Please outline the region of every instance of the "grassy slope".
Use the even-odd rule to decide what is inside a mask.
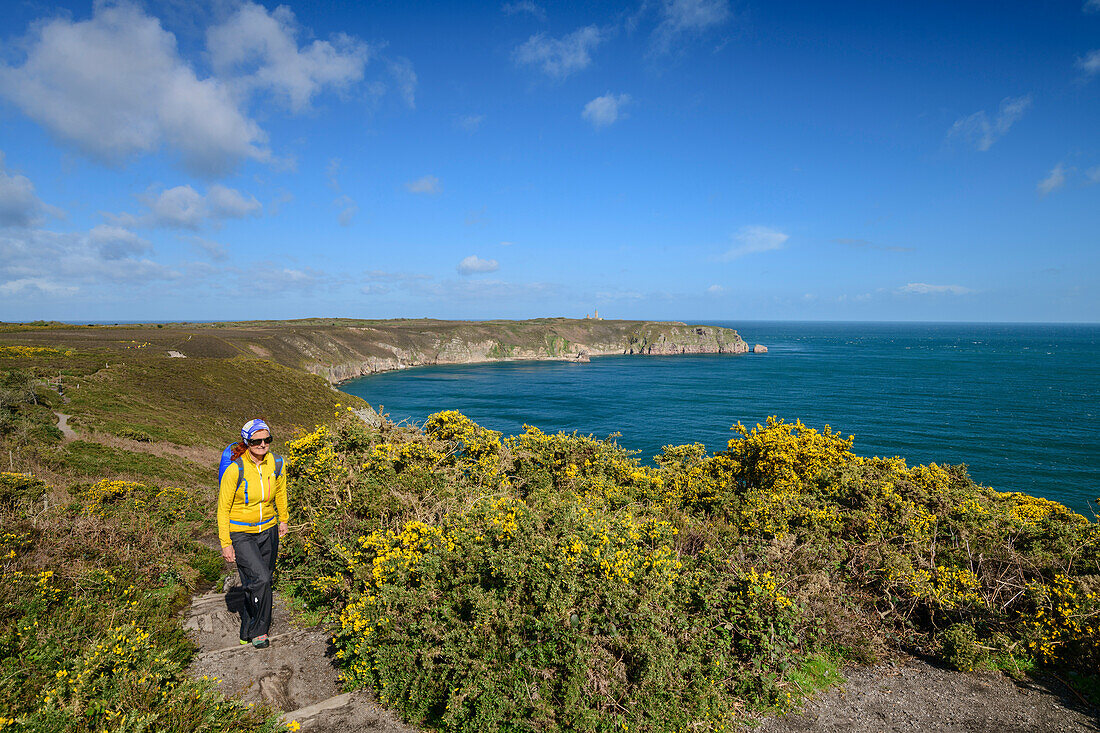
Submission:
[[[0,336],[0,371],[16,369],[32,373],[40,382],[40,402],[72,416],[69,423],[82,440],[61,444],[58,435],[45,439],[8,441],[12,455],[9,467],[43,470],[56,483],[65,484],[105,476],[134,479],[154,478],[175,483],[212,484],[217,453],[238,434],[239,426],[252,416],[262,415],[274,426],[278,446],[299,428],[309,428],[330,417],[336,401],[358,408],[366,404],[357,398],[337,393],[322,379],[265,359],[238,356],[176,359],[150,347],[129,349],[105,346],[87,350],[86,344],[97,340],[79,332],[61,342],[54,331],[56,351],[23,356],[2,347],[6,339]],[[65,400],[43,383],[60,375],[64,386]],[[53,414],[39,407],[34,420],[54,422]]]
[[[0,584],[6,589],[0,605],[0,727],[47,731],[139,730],[285,732],[271,712],[226,701],[209,681],[188,679],[186,669],[194,649],[179,627],[178,612],[200,581],[217,580],[225,567],[217,552],[196,543],[194,538],[213,535],[214,463],[246,418],[262,413],[275,427],[279,450],[295,428],[331,420],[336,401],[360,407],[359,400],[335,393],[323,379],[258,357],[243,357],[225,341],[208,340],[210,357],[176,359],[153,347],[140,329],[47,328],[0,332],[0,373],[4,378],[0,454],[17,473],[0,473]],[[80,439],[63,442],[54,412],[68,413]],[[36,387],[13,400],[11,385],[21,382]],[[64,398],[46,379],[63,378]],[[169,331],[162,344],[187,336]]]

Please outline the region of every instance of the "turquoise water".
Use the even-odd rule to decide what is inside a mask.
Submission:
[[[724,448],[736,421],[750,426],[773,415],[855,435],[854,451],[862,455],[900,455],[911,463],[966,463],[974,480],[1002,491],[1020,491],[1057,500],[1091,517],[1089,506],[1100,494],[1100,326],[1033,324],[940,324],[716,322],[738,330],[749,344],[761,343],[769,347],[768,355],[710,355],[659,357],[617,356],[594,358],[591,363],[519,362],[419,368],[362,378],[342,385],[342,389],[386,410],[394,420],[422,421],[432,412],[456,408],[481,424],[509,435],[522,431],[525,422],[549,432],[564,430],[603,437],[620,431],[619,443],[647,460],[665,445],[700,441],[712,451]]]

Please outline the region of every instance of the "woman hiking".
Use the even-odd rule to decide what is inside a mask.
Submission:
[[[276,565],[279,541],[288,531],[288,519],[286,477],[282,470],[282,460],[269,452],[273,438],[269,426],[261,419],[252,419],[241,430],[242,441],[227,448],[231,461],[221,475],[217,516],[219,537],[223,556],[230,563],[236,563],[242,585],[243,599],[239,606],[241,621],[239,637],[241,645],[251,644],[258,649],[269,646],[268,634],[272,615],[272,578]]]

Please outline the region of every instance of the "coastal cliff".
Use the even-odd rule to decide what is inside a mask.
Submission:
[[[381,321],[369,323],[339,322],[326,328],[304,323],[264,336],[265,348],[273,354],[283,351],[281,344],[301,355],[292,365],[320,375],[333,384],[360,376],[424,365],[479,363],[509,360],[586,360],[593,356],[632,354],[659,355],[686,354],[746,354],[750,349],[735,330],[710,326],[692,326],[678,322],[613,321],[565,319],[515,321],[464,322],[456,321]]]
[[[14,344],[107,350],[123,354],[162,354],[167,358],[263,359],[321,376],[331,384],[366,375],[418,366],[521,360],[556,360],[587,361],[589,357],[609,355],[746,354],[751,348],[734,329],[677,322],[551,318],[525,320],[453,321],[430,319],[400,319],[376,320],[312,318],[288,321],[265,321],[88,326],[53,323],[0,325],[6,339]]]

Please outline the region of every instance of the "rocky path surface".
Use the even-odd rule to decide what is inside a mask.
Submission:
[[[312,733],[340,733],[344,731],[371,731],[379,733],[418,733],[375,702],[373,696],[366,692],[341,693],[328,635],[320,628],[294,628],[284,601],[276,594],[269,648],[261,649],[240,645],[238,641],[239,617],[226,609],[224,595],[219,588],[194,597],[183,624],[201,650],[192,663],[192,676],[215,678],[226,695],[238,695],[243,702],[265,703],[283,711],[285,720],[298,722],[303,730]]]
[[[1100,711],[1088,707],[1056,680],[1016,683],[1001,675],[965,674],[945,670],[918,658],[907,657],[888,663],[846,670],[847,682],[814,696],[799,713],[753,721],[746,729],[763,733],[877,733],[881,731],[940,731],[964,733],[1071,732],[1100,731]],[[297,722],[309,733],[341,733],[345,731],[370,731],[380,733],[419,733],[382,708],[368,691],[341,693],[328,635],[320,628],[294,628],[284,601],[276,594],[270,648],[258,649],[238,644],[238,616],[227,611],[221,588],[194,597],[183,625],[202,650],[191,666],[192,675],[216,678],[226,694],[237,695],[245,702],[265,703],[284,711],[284,720]]]

